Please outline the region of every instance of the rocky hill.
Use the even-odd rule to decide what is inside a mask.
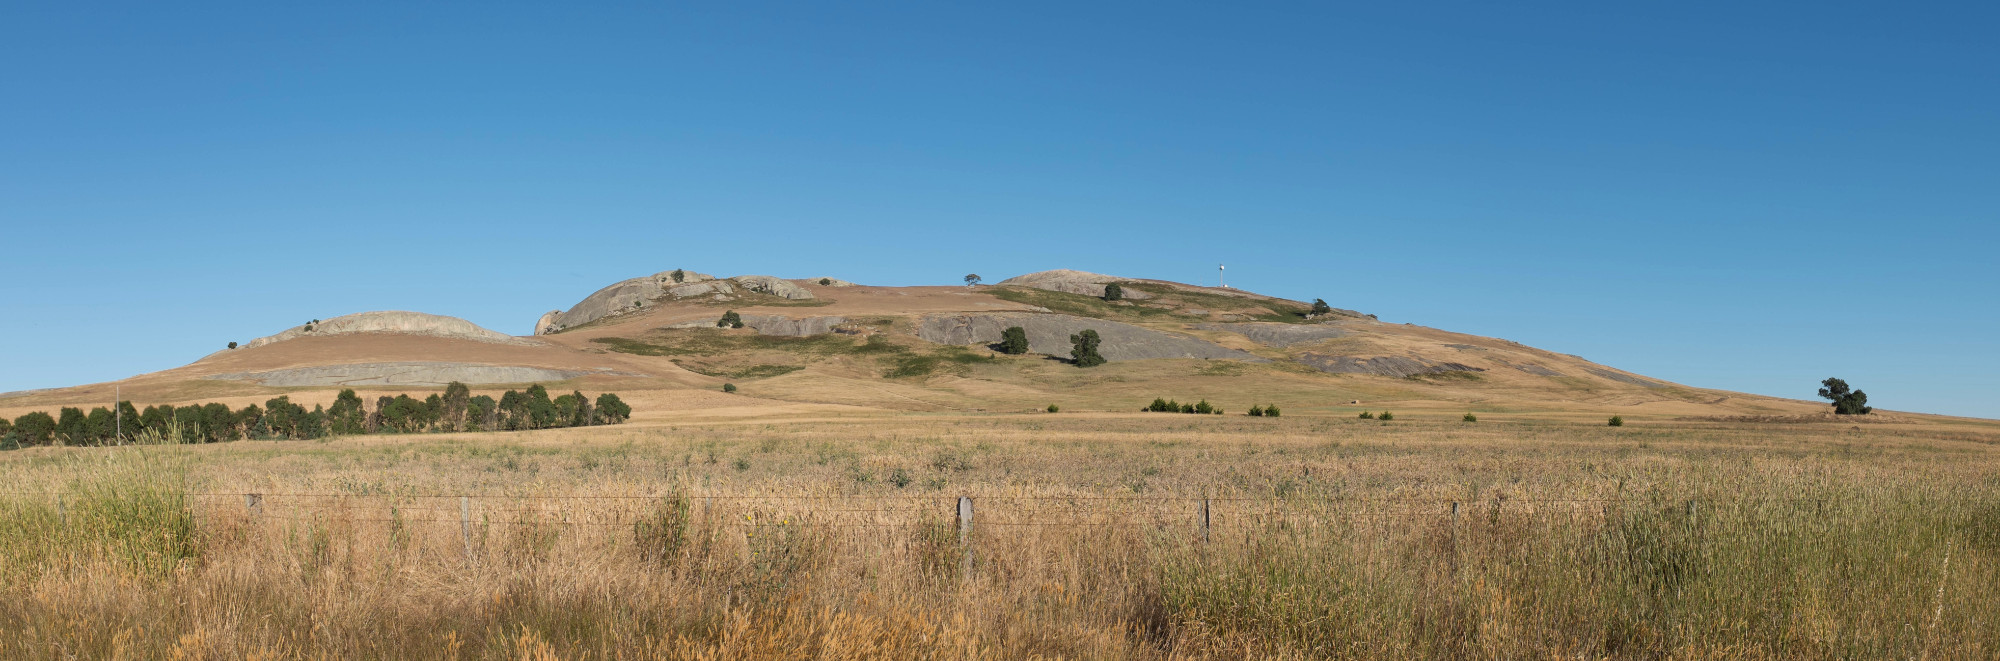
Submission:
[[[425,388],[456,380],[491,389],[530,381],[618,390],[669,412],[672,402],[766,406],[822,406],[959,411],[1025,410],[1060,401],[1066,410],[1130,411],[1156,397],[1208,400],[1239,411],[1255,403],[1280,403],[1293,412],[1340,412],[1352,407],[1395,406],[1404,410],[1530,411],[1675,416],[1788,416],[1814,413],[1817,404],[1690,388],[1504,340],[1380,321],[1365,313],[1244,291],[1070,270],[1035,272],[985,286],[873,287],[826,276],[794,280],[756,274],[720,277],[679,268],[613,283],[564,308],[541,315],[531,337],[512,337],[454,318],[411,312],[368,312],[303,324],[176,369],[118,382],[0,397],[0,414],[61,402],[101,400],[114,385],[136,400],[172,402],[229,395],[251,402],[282,392],[300,400],[329,397],[337,387]],[[1107,365],[1084,370],[1067,364],[1071,336],[1087,329],[1097,331]],[[1017,356],[996,351],[1003,331],[1016,325],[1026,331],[1030,354]],[[725,382],[738,385],[740,396],[690,399],[675,393],[714,392]],[[735,312],[741,328],[717,326],[727,312]],[[1106,297],[1113,283],[1123,296]]]

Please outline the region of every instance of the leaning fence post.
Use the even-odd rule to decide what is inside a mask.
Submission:
[[[1460,504],[1458,501],[1452,501],[1450,509],[1450,535],[1451,569],[1455,574],[1457,570],[1458,549],[1457,540],[1457,524],[1459,516]]]
[[[962,564],[961,571],[963,575],[969,575],[972,564],[972,551],[969,543],[973,522],[973,503],[971,498],[967,496],[960,496],[957,503],[957,512],[959,528],[959,540],[962,550]]]
[[[472,561],[474,555],[471,531],[470,502],[469,497],[461,495],[461,528],[467,561]]]
[[[254,516],[261,514],[261,505],[262,495],[257,493],[246,493],[244,496],[246,511],[250,514]]]
[[[56,509],[58,510],[59,520],[66,524],[67,522],[67,512],[65,499],[63,495],[58,494],[56,498]]]
[[[1199,516],[1199,521],[1201,541],[1205,543],[1209,541],[1210,537],[1210,524],[1211,520],[1210,513],[1210,499],[1205,497],[1200,501]]]

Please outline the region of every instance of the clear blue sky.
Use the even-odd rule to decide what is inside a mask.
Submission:
[[[1302,4],[736,3],[687,10],[550,3],[240,3],[212,6],[43,2],[0,5],[0,296],[0,390],[64,386],[160,370],[306,320],[375,308],[457,315],[510,334],[614,280],[680,267],[721,274],[829,275],[877,285],[950,284],[969,271],[998,278],[1057,267],[1195,282],[1227,262],[1233,285],[1452,330],[1501,337],[1692,385],[1809,398],[1822,377],[1844,376],[1883,408],[2000,417],[2000,259],[2000,57],[1992,3],[1655,3]]]

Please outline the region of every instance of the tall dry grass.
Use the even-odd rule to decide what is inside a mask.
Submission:
[[[2000,481],[1989,431],[1906,428],[1855,431],[1797,426],[1610,429],[1578,425],[1377,424],[1313,419],[1223,420],[910,416],[859,422],[749,424],[205,446],[50,449],[8,454],[0,466],[14,493],[0,500],[0,656],[37,658],[1550,658],[1991,658],[2000,653]],[[954,511],[958,495],[974,498],[975,521],[963,544]],[[1204,540],[1198,512],[1206,496],[1212,523]]]

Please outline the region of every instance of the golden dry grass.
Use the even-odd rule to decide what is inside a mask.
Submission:
[[[1344,417],[866,414],[829,409],[549,432],[361,437],[318,443],[246,442],[206,446],[32,449],[0,455],[9,494],[0,505],[0,656],[38,658],[1554,658],[1991,658],[2000,651],[2000,477],[2000,434],[1989,425],[1680,423],[1626,426],[1524,421],[1461,423],[1418,415],[1389,425]],[[957,496],[972,497],[977,516],[964,546],[954,517]],[[1205,541],[1197,521],[1205,497],[1212,523]]]

